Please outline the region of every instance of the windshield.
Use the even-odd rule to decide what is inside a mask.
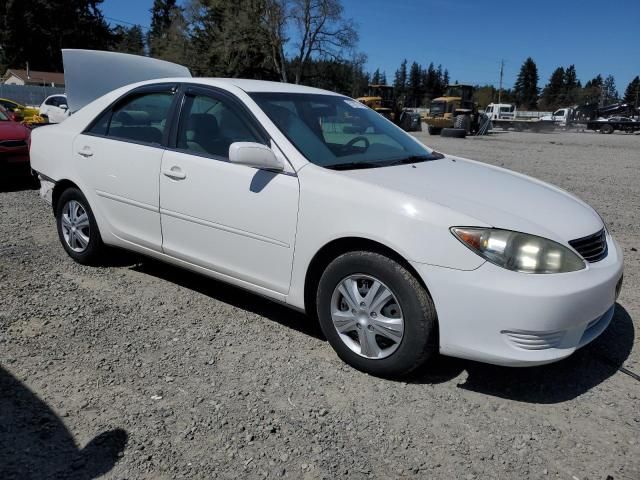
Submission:
[[[442,101],[438,101],[438,102],[435,101],[431,103],[430,110],[430,115],[434,116],[443,114],[445,110],[445,107],[446,103]]]
[[[362,104],[346,97],[331,95],[283,93],[254,93],[250,95],[276,125],[308,160],[319,166],[338,169],[382,167],[398,163],[408,163],[443,158],[440,154],[435,153],[423,146],[379,114]]]

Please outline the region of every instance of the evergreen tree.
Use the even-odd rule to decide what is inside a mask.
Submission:
[[[138,24],[129,28],[121,26],[118,26],[113,29],[114,40],[114,44],[111,49],[117,52],[140,55],[144,55],[145,49],[144,35],[142,29]]]
[[[6,67],[24,68],[28,61],[32,70],[62,71],[61,48],[78,48],[107,50],[112,43],[113,36],[99,8],[103,0],[1,0],[0,5],[0,64]]]
[[[579,101],[581,94],[581,85],[577,77],[575,66],[572,64],[565,70],[562,100],[563,106],[569,106],[575,104]]]
[[[625,90],[623,101],[627,103],[636,107],[640,106],[640,76],[636,76],[628,85]]]
[[[383,85],[388,85],[387,77],[386,76],[386,72],[384,71],[381,73],[380,82]]]
[[[603,83],[604,82],[602,77],[599,73],[597,76],[590,80],[586,82],[583,88],[582,93],[582,103],[592,104],[599,102],[601,96]]]
[[[379,69],[376,69],[371,78],[371,82],[373,85],[377,85],[381,83],[381,75]]]
[[[539,92],[538,83],[539,78],[536,64],[531,57],[528,57],[522,65],[514,87],[514,94],[516,98],[516,102],[519,107],[523,107],[527,109],[533,109],[537,108],[537,104]]]
[[[400,69],[396,70],[394,80],[394,85],[395,93],[398,98],[405,96],[407,91],[407,61],[408,60],[404,59],[401,64]]]
[[[619,95],[615,85],[615,80],[612,75],[608,75],[603,83],[602,90],[602,101],[603,105],[608,105],[619,101]]]
[[[560,106],[563,100],[565,80],[565,71],[563,67],[558,67],[552,74],[546,86],[544,87],[542,97],[544,107],[553,110]]]
[[[422,70],[420,65],[414,61],[411,66],[409,71],[408,86],[408,97],[405,103],[405,106],[412,107],[416,107],[420,106],[423,97],[422,82]]]

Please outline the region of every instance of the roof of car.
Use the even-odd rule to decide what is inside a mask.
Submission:
[[[224,83],[230,84],[239,88],[247,92],[266,92],[299,93],[328,94],[339,95],[338,93],[307,86],[281,82],[258,80],[231,78],[185,78],[184,82],[206,84],[215,86]]]

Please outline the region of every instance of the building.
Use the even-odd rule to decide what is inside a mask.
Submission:
[[[9,85],[24,85],[43,86],[64,88],[65,86],[64,74],[55,72],[47,72],[31,70],[8,69],[2,78],[2,83]]]

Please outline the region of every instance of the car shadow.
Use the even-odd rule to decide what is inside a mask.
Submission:
[[[38,479],[61,478],[76,480],[86,480],[96,478],[109,472],[117,462],[127,443],[128,435],[123,429],[116,429],[104,432],[96,436],[82,449],[78,448],[73,437],[62,421],[51,408],[25,385],[0,366],[0,478],[4,480],[21,479]]]
[[[562,361],[542,366],[521,368],[504,367],[457,359],[441,357],[434,364],[418,374],[412,379],[413,383],[435,383],[452,379],[466,371],[467,375],[463,383],[458,384],[459,388],[484,394],[527,403],[550,404],[563,402],[578,397],[617,373],[631,353],[635,336],[633,321],[624,307],[616,303],[615,313],[610,325],[600,337]]]
[[[39,180],[31,176],[26,175],[24,176],[17,176],[13,177],[11,176],[4,178],[0,178],[0,193],[9,192],[14,192],[26,190],[36,190],[40,188],[40,184]],[[0,172],[0,176],[2,176],[2,172]]]
[[[618,372],[631,352],[635,336],[633,321],[624,307],[617,303],[614,314],[610,325],[601,336],[566,359],[556,363],[537,367],[517,368],[495,366],[472,361],[457,359],[438,355],[423,368],[404,381],[416,384],[436,384],[449,381],[467,372],[466,380],[457,386],[462,389],[523,402],[547,404],[563,402],[583,394]],[[217,300],[254,313],[318,339],[325,340],[317,322],[304,314],[290,309],[285,306],[242,289],[151,259],[145,258],[129,268],[190,289]]]
[[[200,293],[214,299],[254,313],[267,318],[289,328],[299,331],[315,338],[325,340],[318,324],[302,313],[276,302],[240,288],[209,278],[182,268],[176,267],[145,257],[141,262],[130,267],[133,270],[153,276],[173,283]]]

